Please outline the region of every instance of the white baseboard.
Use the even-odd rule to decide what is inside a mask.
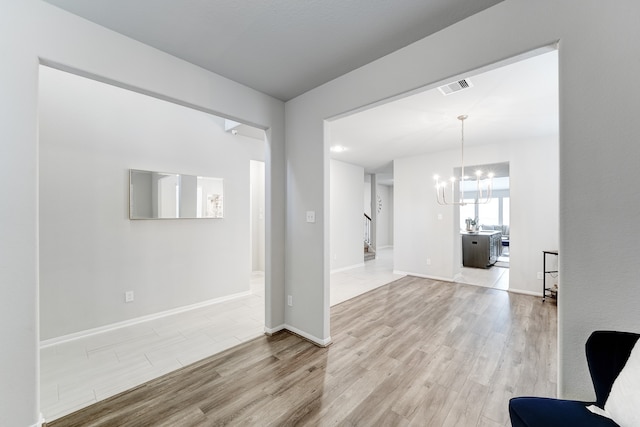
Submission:
[[[265,327],[265,334],[272,335],[282,330],[286,330],[307,340],[318,346],[322,347],[326,347],[332,343],[330,336],[326,339],[321,339],[298,329],[292,326],[285,324],[283,324],[273,328],[269,328]]]
[[[325,339],[321,339],[305,332],[294,327],[290,325],[285,325],[285,329],[308,340],[317,345],[321,347],[326,347],[332,343],[331,336]]]
[[[391,245],[386,245],[379,247],[376,249],[380,250],[385,249],[392,248],[395,246]]]
[[[176,308],[161,312],[103,326],[66,335],[45,340],[40,342],[40,348],[46,348],[55,345],[87,337],[122,328],[173,315],[212,305],[251,295],[252,291],[247,291],[238,293],[201,302],[186,306]]]
[[[264,330],[266,334],[270,336],[285,329],[286,329],[286,325],[283,324],[273,328],[269,328],[265,326]]]
[[[534,296],[542,298],[542,293],[540,292],[530,291],[518,289],[509,288],[508,291],[513,293]]]
[[[336,269],[330,271],[330,274],[332,274],[356,268],[364,267],[365,265],[365,263],[363,262],[361,263],[360,263],[349,266]]]
[[[427,275],[419,273],[408,272],[396,270],[394,270],[392,274],[396,274],[408,276],[412,276],[429,279],[433,280],[449,282],[455,281],[451,278],[440,277],[440,276]]]
[[[31,425],[30,427],[40,427],[44,426],[46,422],[42,413],[40,413],[39,418],[39,419],[36,423]]]

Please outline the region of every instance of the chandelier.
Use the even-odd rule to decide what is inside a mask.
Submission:
[[[464,186],[465,182],[474,182],[465,175],[464,158],[464,121],[469,117],[466,115],[461,115],[457,117],[461,122],[461,174],[459,179],[453,177],[449,179],[451,188],[451,196],[448,200],[446,196],[447,190],[447,181],[440,181],[439,175],[434,177],[436,185],[436,196],[438,204],[443,205],[458,205],[463,206],[469,204],[484,204],[489,202],[492,197],[492,184],[493,173],[488,173],[485,178],[481,170],[475,171],[475,181],[476,185],[475,196],[471,199],[465,199],[465,190]],[[455,202],[455,193],[456,181],[458,181],[459,195],[459,200]]]

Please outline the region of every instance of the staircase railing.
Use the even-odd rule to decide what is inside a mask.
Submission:
[[[364,213],[364,242],[368,244],[368,245],[371,244],[371,221],[372,221],[371,217]]]

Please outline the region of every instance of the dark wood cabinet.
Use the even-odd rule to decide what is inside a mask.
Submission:
[[[501,253],[501,232],[497,231],[482,231],[474,233],[462,233],[462,250],[463,266],[468,267],[486,268],[491,266],[496,263]]]

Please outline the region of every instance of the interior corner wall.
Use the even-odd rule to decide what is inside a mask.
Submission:
[[[11,203],[0,203],[0,285],[3,297],[0,301],[0,339],[7,344],[0,353],[0,426],[35,426],[41,423],[39,404],[38,256],[38,122],[38,75],[40,63],[50,64],[181,104],[267,129],[266,173],[267,177],[267,229],[266,316],[267,328],[284,324],[284,286],[285,190],[284,103],[233,81],[212,73],[73,15],[40,0],[5,0],[0,3],[0,24],[4,37],[0,38],[4,66],[0,68],[0,154],[0,198]]]
[[[251,265],[250,242],[250,160],[264,160],[264,142],[225,132],[222,118],[47,67],[41,67],[39,108],[40,248],[40,332],[42,341],[202,302],[249,291]],[[129,168],[224,178],[224,219],[129,220]],[[135,300],[129,304],[124,301],[125,291],[134,291]]]
[[[362,195],[362,184],[364,180],[364,168],[336,160],[330,160],[330,177],[331,181],[330,192],[330,229],[331,251],[331,270],[338,270],[363,265],[363,230]]]
[[[572,2],[505,0],[490,8],[310,91],[286,103],[286,137],[288,174],[297,183],[287,193],[287,272],[287,292],[303,292],[308,296],[287,310],[288,320],[299,329],[329,336],[326,297],[329,292],[324,254],[330,251],[324,239],[327,222],[313,229],[304,223],[304,209],[323,209],[329,182],[328,173],[324,167],[329,152],[325,146],[323,121],[422,88],[430,88],[464,76],[469,72],[557,42],[559,50],[560,118],[560,203],[559,241],[562,296],[559,301],[559,323],[558,388],[560,396],[587,400],[594,396],[584,356],[584,344],[592,330],[605,328],[638,331],[640,295],[637,287],[640,265],[635,260],[636,244],[633,230],[640,214],[640,187],[634,184],[640,147],[636,142],[635,115],[640,110],[639,63],[629,52],[640,51],[640,27],[636,23],[640,5],[636,0],[624,0],[605,4],[596,0],[581,1],[579,11]],[[325,243],[327,247],[311,251],[304,249],[308,240]],[[396,206],[396,224],[400,221],[400,207]],[[619,81],[630,82],[624,85],[611,85]],[[395,234],[395,247],[402,238]]]

